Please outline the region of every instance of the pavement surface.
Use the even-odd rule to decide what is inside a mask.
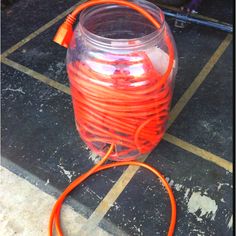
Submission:
[[[65,187],[79,175],[93,166],[98,159],[85,145],[75,129],[74,118],[65,65],[66,50],[52,42],[52,38],[63,19],[79,1],[57,1],[21,0],[2,10],[2,44],[1,73],[2,77],[1,88],[2,101],[1,110],[1,149],[2,179],[1,188],[7,192],[1,196],[4,211],[1,218],[5,220],[1,227],[0,235],[45,235],[45,219],[49,215],[54,197],[58,197]],[[218,30],[196,25],[188,25],[183,29],[175,28],[173,19],[167,18],[178,48],[179,68],[176,81],[169,126],[166,134],[158,147],[144,160],[162,172],[172,187],[177,203],[177,222],[175,235],[180,236],[210,235],[225,236],[233,235],[233,164],[232,128],[233,124],[233,52],[232,35]],[[65,221],[64,227],[68,229],[64,235],[72,235],[166,235],[170,216],[170,206],[167,194],[162,186],[151,173],[136,167],[130,166],[105,171],[94,175],[73,192],[67,203],[73,217],[64,217]],[[199,10],[201,14],[227,22],[232,23],[233,1],[210,0],[203,4]],[[22,224],[18,227],[11,223],[17,220],[11,216],[29,208],[34,209],[41,204],[44,211],[39,209],[38,220],[43,220],[42,231],[27,231],[27,223]],[[17,202],[17,197],[7,203],[11,196],[19,196],[21,204],[25,201],[32,204],[23,205],[17,213],[11,212]],[[36,225],[34,211],[29,211],[33,218],[24,218],[24,222]],[[29,189],[37,194],[25,194],[24,189]],[[73,221],[79,224],[77,230],[72,231],[74,225]],[[21,183],[23,188],[12,188]],[[37,198],[38,193],[42,197]],[[8,184],[4,183],[7,178]]]

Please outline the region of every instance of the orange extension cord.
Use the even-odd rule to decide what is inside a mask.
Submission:
[[[77,61],[67,65],[68,74],[70,81],[72,97],[76,123],[81,136],[88,146],[95,152],[103,157],[100,162],[87,172],[76,179],[65,189],[56,202],[52,211],[49,223],[49,236],[53,236],[53,231],[54,225],[58,235],[62,236],[63,234],[60,224],[60,211],[64,200],[71,191],[90,176],[99,171],[114,167],[128,165],[134,165],[143,167],[151,171],[161,180],[169,195],[172,210],[170,226],[169,225],[168,236],[173,235],[176,221],[176,205],[174,196],[172,191],[164,177],[154,168],[147,164],[135,161],[131,161],[141,154],[149,153],[160,141],[165,131],[165,125],[168,118],[169,107],[172,95],[172,90],[169,81],[174,61],[174,51],[170,40],[166,33],[165,38],[169,53],[169,63],[166,72],[162,75],[158,73],[145,53],[139,52],[130,56],[135,56],[136,60],[131,62],[128,60],[116,61],[111,59],[103,61],[96,58],[92,63],[99,63],[115,65],[119,63],[127,67],[141,62],[144,66],[144,73],[142,77],[134,77],[121,70],[111,76],[105,76],[96,72],[81,62]],[[93,5],[110,3],[127,6],[139,12],[152,22],[158,29],[161,25],[144,9],[132,3],[122,0],[93,0],[82,4],[73,11],[59,29],[53,40],[63,46],[68,47],[73,33],[72,26],[78,13],[82,10]],[[125,161],[102,165],[109,158],[116,160],[120,160],[124,159]],[[118,81],[116,86],[108,88],[102,84],[103,83]],[[142,81],[144,85],[136,87],[129,87],[131,81],[133,83]],[[110,147],[106,153],[103,149],[108,143]],[[99,150],[94,143],[98,143],[103,144]],[[125,157],[129,155],[129,160]],[[115,147],[123,147],[118,149]]]
[[[172,87],[166,76],[161,76],[153,66],[151,61],[143,51],[124,56],[108,54],[101,57],[103,58],[92,57],[88,59],[89,65],[78,61],[74,61],[68,64],[67,67],[75,116],[77,127],[81,137],[90,149],[101,156],[106,155],[102,148],[107,144],[115,144],[115,152],[110,155],[110,159],[118,161],[126,160],[127,161],[133,160],[141,154],[148,154],[158,144],[164,134],[169,112],[169,108],[172,96]],[[91,68],[102,67],[105,65],[112,69],[116,68],[112,75],[106,75],[96,72]],[[132,68],[139,68],[141,64],[142,74],[137,76],[132,75]],[[165,75],[169,76],[169,70]],[[140,86],[131,86],[136,84]]]

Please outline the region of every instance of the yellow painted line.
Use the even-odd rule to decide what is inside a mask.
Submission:
[[[233,171],[233,165],[231,162],[224,159],[218,156],[207,151],[189,143],[178,138],[170,134],[166,133],[163,139],[189,152],[201,157],[202,158],[219,166],[232,173]]]
[[[232,40],[232,35],[228,34],[221,44],[219,46],[210,59],[202,69],[192,83],[184,93],[172,109],[170,113],[170,119],[168,123],[168,128],[169,128],[179,115],[184,108],[188,102],[192,97],[200,86],[204,81],[213,68],[214,66],[225,51],[226,49],[229,45]]]
[[[16,44],[14,45],[3,53],[2,52],[1,57],[2,59],[8,56],[15,51],[31,40],[36,37],[43,32],[48,29],[56,23],[62,19],[72,11],[76,6],[81,4],[82,3],[86,1],[84,0],[83,0],[78,3],[74,5],[70,8],[59,15],[44,25],[34,32],[29,35],[25,38],[20,41]]]
[[[70,91],[69,87],[66,86],[43,75],[22,65],[11,60],[7,58],[3,58],[1,62],[11,67],[36,79],[58,90],[70,95]]]
[[[91,234],[98,225],[99,223],[104,217],[108,211],[113,205],[116,200],[123,191],[133,177],[136,173],[139,168],[138,166],[129,166],[124,172],[121,176],[116,182],[98,206],[91,215],[87,221],[87,223],[80,229],[79,234],[84,235],[91,235]],[[149,156],[147,155],[141,160],[143,161]]]

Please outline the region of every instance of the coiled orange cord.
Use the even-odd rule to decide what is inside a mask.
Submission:
[[[169,55],[169,62],[166,72],[162,75],[153,67],[152,63],[145,52],[138,52],[132,55],[128,55],[121,60],[114,60],[115,55],[110,54],[104,57],[91,57],[88,64],[78,61],[74,61],[67,65],[67,69],[70,81],[71,91],[76,123],[81,136],[88,146],[99,155],[105,155],[98,164],[72,182],[63,192],[55,204],[51,214],[49,225],[49,236],[52,236],[54,223],[58,235],[62,236],[63,234],[60,224],[60,210],[63,202],[68,194],[77,186],[91,175],[99,171],[107,169],[115,166],[132,165],[136,165],[146,168],[158,176],[168,192],[170,199],[172,212],[171,221],[168,232],[168,236],[173,235],[176,221],[176,203],[171,189],[163,176],[156,170],[152,167],[141,162],[131,161],[141,154],[148,153],[156,146],[161,139],[165,131],[165,125],[168,118],[169,108],[172,95],[172,89],[170,85],[170,78],[174,61],[174,51],[169,37],[165,34],[165,39]],[[72,26],[78,13],[83,9],[94,5],[101,4],[113,3],[130,7],[144,15],[148,19],[159,29],[160,25],[147,11],[133,3],[121,0],[92,0],[77,7],[67,18],[65,22],[59,29],[54,39],[55,41],[64,46],[68,47],[72,34]],[[93,69],[93,65],[98,65],[99,63],[109,65],[120,69],[109,75],[101,74]],[[143,73],[138,76],[134,76],[128,69],[138,64],[142,64]],[[116,160],[125,160],[124,162],[101,165],[109,158]],[[107,152],[103,149],[110,143],[110,147]],[[139,86],[129,86],[137,84],[138,82]],[[129,58],[135,58],[135,60],[129,60]]]
[[[86,63],[74,61],[67,65],[67,70],[70,81],[70,85],[76,123],[81,137],[92,151],[102,156],[106,154],[102,151],[105,144],[115,144],[115,152],[110,155],[110,159],[117,160],[133,160],[141,154],[147,154],[158,144],[164,134],[167,121],[172,94],[172,90],[171,83],[155,69],[147,55],[143,52],[139,52],[126,55],[122,60],[120,55],[103,54],[103,61],[99,58],[99,54],[91,56]],[[114,71],[109,75],[95,71],[95,69],[105,67],[104,71],[109,66]],[[131,73],[137,73],[131,68],[137,68],[142,70],[141,74],[135,76]]]

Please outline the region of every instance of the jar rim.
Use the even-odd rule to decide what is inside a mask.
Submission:
[[[152,3],[145,0],[132,0],[131,2],[135,3],[140,6],[146,10],[156,19],[157,19],[160,24],[160,28],[156,29],[152,32],[143,36],[129,39],[114,39],[107,37],[101,36],[94,33],[84,27],[84,25],[89,16],[89,14],[96,13],[96,11],[105,9],[109,6],[110,7],[119,8],[126,7],[124,6],[113,4],[104,4],[96,6],[91,7],[82,11],[79,18],[79,28],[81,32],[82,33],[83,33],[90,42],[98,46],[101,46],[109,48],[118,49],[137,48],[141,47],[145,44],[146,45],[152,42],[156,42],[158,38],[159,38],[163,31],[165,22],[165,17],[162,10],[159,7]],[[128,44],[131,40],[133,44]],[[114,45],[114,41],[116,42]]]

